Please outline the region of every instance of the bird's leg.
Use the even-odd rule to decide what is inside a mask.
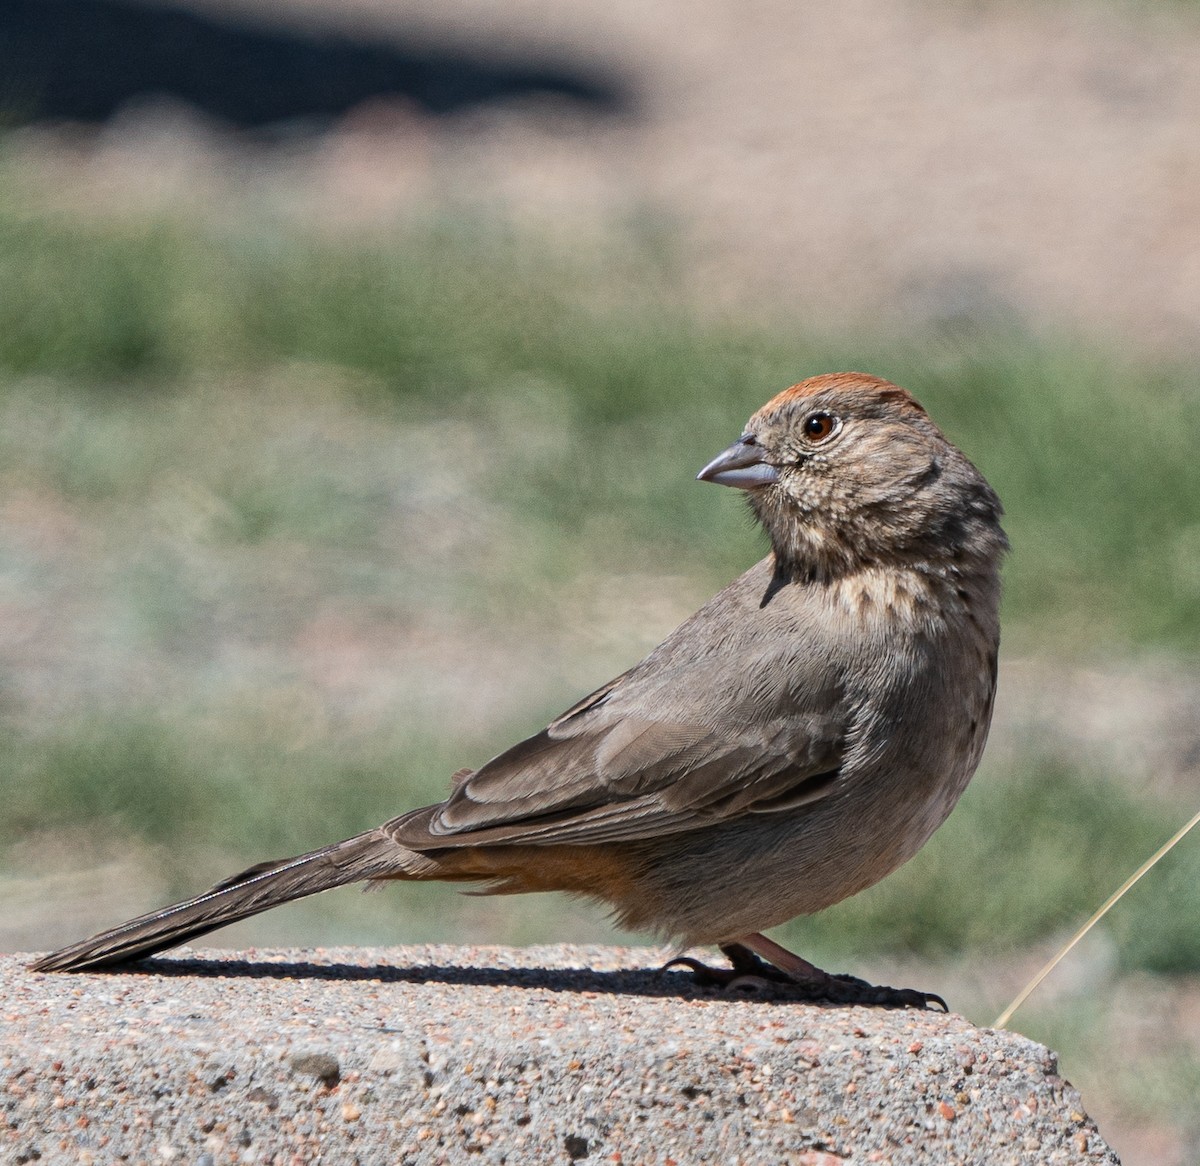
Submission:
[[[768,991],[791,998],[840,1004],[855,1004],[926,1009],[935,1005],[948,1012],[948,1008],[941,996],[917,990],[877,986],[849,975],[831,975],[761,934],[756,933],[719,947],[732,964],[731,969],[713,969],[695,959],[679,956],[664,967],[680,964],[693,970],[697,983],[707,986],[719,986],[728,991],[751,989]]]

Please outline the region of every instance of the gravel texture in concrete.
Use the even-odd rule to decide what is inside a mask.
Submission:
[[[1048,1050],[1016,1034],[976,1028],[957,1015],[808,1005],[701,991],[684,972],[654,973],[649,949],[411,947],[230,953],[200,952],[144,963],[138,971],[92,975],[44,975],[27,972],[24,956],[0,956],[0,1162],[293,1163],[677,1163],[834,1165],[838,1163],[1117,1163]]]

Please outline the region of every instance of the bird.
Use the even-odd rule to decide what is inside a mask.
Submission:
[[[946,1009],[941,996],[826,972],[763,934],[766,930],[832,905],[873,885],[912,858],[948,816],[976,769],[985,745],[996,691],[1001,563],[1008,548],[1001,503],[988,482],[907,390],[868,373],[819,374],[783,390],[752,415],[740,437],[699,471],[698,480],[741,490],[771,543],[769,553],[700,608],[637,664],[574,704],[544,728],[477,767],[453,774],[445,801],[410,811],[346,840],[292,858],[258,864],[183,902],[152,912],[35,960],[36,971],[85,971],[126,964],[291,900],[359,881],[447,880],[490,894],[559,891],[604,903],[619,923],[688,948],[716,945],[731,965],[716,968],[680,955],[701,983],[729,988],[768,983],[808,1000]]]

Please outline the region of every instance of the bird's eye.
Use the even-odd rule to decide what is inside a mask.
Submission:
[[[831,414],[823,412],[813,414],[806,418],[803,424],[803,432],[808,439],[813,442],[822,442],[831,436],[837,429],[839,424],[837,418]]]

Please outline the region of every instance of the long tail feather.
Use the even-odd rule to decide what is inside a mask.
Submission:
[[[191,899],[142,916],[38,959],[29,966],[36,971],[63,971],[93,969],[124,963],[177,945],[221,927],[292,900],[306,897],[335,887],[377,877],[402,875],[405,855],[416,858],[377,829],[341,842],[294,858],[254,866]]]

